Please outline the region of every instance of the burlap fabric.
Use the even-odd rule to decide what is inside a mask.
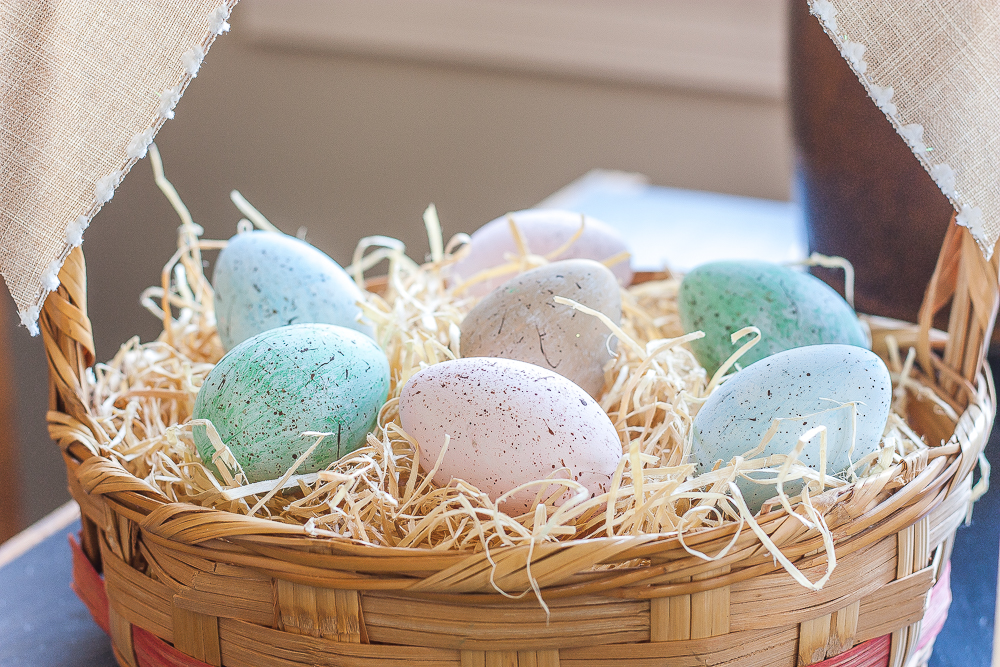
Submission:
[[[236,0],[3,0],[0,4],[0,270],[14,298],[23,323],[36,333],[38,311],[46,295],[58,285],[58,270],[70,250],[81,242],[83,231],[164,122],[200,65],[213,39],[227,28],[226,19]],[[988,257],[1000,235],[1000,85],[1000,8],[988,0],[809,0],[810,6],[882,110],[959,212],[958,222],[968,227]]]
[[[986,256],[990,257],[1000,234],[1000,30],[1000,4],[987,0],[809,0],[811,8],[872,97],[956,209],[958,223],[968,227]]]
[[[46,295],[58,286],[58,271],[71,249],[81,243],[84,230],[137,159],[141,159],[158,128],[173,115],[174,106],[197,71],[214,38],[229,29],[227,21],[235,0],[0,0],[0,271],[13,297],[23,323],[36,334],[39,309]]]

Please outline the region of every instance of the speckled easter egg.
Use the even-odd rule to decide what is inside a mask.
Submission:
[[[399,404],[401,425],[420,445],[420,466],[425,471],[431,471],[449,434],[450,442],[434,481],[443,486],[455,477],[471,483],[494,499],[526,482],[542,479],[553,474],[577,480],[594,495],[606,492],[622,453],[619,436],[606,413],[586,392],[562,376],[535,365],[515,360],[492,358],[467,358],[435,364],[413,375],[402,389]],[[541,486],[518,492],[500,506],[506,513],[516,515],[527,512]]]
[[[888,418],[891,402],[891,383],[886,365],[877,355],[860,347],[845,345],[817,345],[797,348],[772,355],[737,372],[711,394],[694,418],[692,455],[699,474],[709,471],[719,459],[726,465],[732,458],[756,448],[775,419],[794,418],[783,422],[765,450],[754,458],[791,453],[801,435],[820,424],[827,427],[827,475],[837,475],[866,455],[877,450]],[[738,478],[737,483],[751,510],[756,513],[765,501],[777,495],[774,486],[763,486]],[[809,442],[798,460],[818,471],[820,460],[820,439],[818,435]],[[801,492],[801,483],[785,484],[785,491],[790,497]],[[856,432],[852,427],[851,401],[857,409]],[[764,478],[764,474],[752,473],[754,477]]]
[[[629,249],[618,231],[602,221],[577,213],[559,210],[541,209],[529,209],[504,215],[484,225],[471,235],[468,255],[453,266],[453,278],[458,284],[482,271],[507,263],[504,254],[516,254],[518,249],[509,224],[509,217],[514,219],[532,254],[546,255],[565,245],[579,230],[582,219],[586,223],[582,235],[566,250],[554,259],[588,259],[602,261]],[[474,296],[484,296],[510,278],[511,273],[470,286],[468,293]],[[633,275],[628,260],[624,260],[610,267],[620,285],[630,285]]]
[[[389,384],[389,369],[385,354],[370,338],[354,330],[327,324],[300,324],[272,329],[242,342],[222,358],[207,377],[196,398],[193,418],[210,420],[245,471],[250,482],[279,478],[315,440],[298,435],[304,431],[332,432],[296,472],[316,472],[363,444],[375,425],[377,413],[386,400]],[[203,427],[194,427],[195,443],[203,461],[210,462],[215,450]]]
[[[758,326],[763,338],[741,358],[739,363],[744,366],[781,351],[806,345],[829,344],[845,344],[868,348],[868,339],[854,311],[839,294],[820,280],[806,273],[766,262],[749,260],[713,262],[696,268],[684,277],[679,292],[679,311],[685,331],[703,330],[705,337],[690,344],[699,362],[711,375],[738,349],[730,340],[731,334],[747,326]]]
[[[214,269],[215,308],[219,335],[224,346],[228,350],[245,340],[264,331],[291,324],[318,323],[332,324],[356,330],[374,337],[372,326],[356,321],[361,312],[356,303],[363,298],[360,288],[340,266],[327,255],[308,243],[284,234],[262,231],[254,231],[234,236],[220,253]]]
[[[598,396],[604,384],[603,366],[614,357],[609,350],[609,330],[601,320],[554,301],[553,296],[562,296],[604,313],[617,324],[621,318],[621,295],[615,276],[608,268],[595,261],[575,259],[556,262],[526,272],[506,282],[485,297],[470,311],[461,324],[461,352],[464,357],[500,357],[528,362],[556,372],[571,380],[593,396]],[[612,337],[610,349],[617,341]]]

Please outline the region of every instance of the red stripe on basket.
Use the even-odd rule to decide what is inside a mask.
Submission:
[[[916,648],[920,650],[937,636],[945,624],[952,599],[950,588],[950,563],[946,563],[941,575],[930,593],[928,607],[923,620],[921,635]],[[891,645],[891,635],[886,635],[861,644],[842,654],[813,665],[813,667],[887,667]]]
[[[132,631],[134,652],[139,667],[212,667],[206,663],[197,660],[186,655],[153,634],[137,626],[132,625]]]
[[[812,667],[888,667],[891,644],[891,635],[884,635],[858,645],[846,652],[818,663],[814,663]]]
[[[86,606],[95,622],[105,633],[109,633],[109,617],[108,602],[103,578],[96,570],[74,537],[70,534],[69,538],[72,554],[72,579],[71,588]]]
[[[109,620],[108,601],[103,577],[98,573],[74,537],[69,535],[73,563],[71,588],[84,603],[96,623],[104,632],[109,634]],[[134,625],[132,629],[134,653],[139,667],[212,667],[182,653],[169,644],[147,631]]]
[[[937,637],[946,622],[952,599],[950,587],[950,561],[945,565],[937,582],[930,592],[928,607],[925,613],[920,637],[917,646],[918,651]]]

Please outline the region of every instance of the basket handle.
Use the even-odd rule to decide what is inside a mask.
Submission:
[[[90,425],[92,420],[82,398],[88,394],[82,384],[87,369],[95,363],[95,353],[91,323],[87,314],[86,299],[86,267],[82,250],[78,246],[70,252],[59,274],[60,286],[47,297],[40,315],[40,325],[48,361],[50,390],[49,409],[66,413],[83,423]]]
[[[1000,253],[995,252],[989,261],[985,258],[969,230],[956,224],[953,214],[934,272],[926,290],[919,316],[919,331],[917,351],[919,363],[930,378],[936,380],[939,387],[962,405],[966,405],[975,394],[976,378],[984,368],[1000,300]],[[942,358],[930,349],[930,331],[935,315],[950,303],[951,307],[948,328],[948,339]]]

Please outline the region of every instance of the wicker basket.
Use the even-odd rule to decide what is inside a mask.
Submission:
[[[894,469],[816,498],[836,541],[837,568],[822,591],[806,591],[787,574],[750,531],[743,531],[726,557],[709,563],[688,553],[675,535],[600,538],[536,545],[530,567],[552,612],[549,619],[532,596],[513,601],[498,594],[489,581],[493,567],[482,554],[365,546],[346,541],[312,539],[299,527],[170,502],[120,467],[93,453],[102,433],[89,416],[87,368],[94,362],[83,255],[76,249],[62,269],[61,285],[44,306],[42,325],[51,373],[50,431],[63,449],[72,493],[82,508],[83,528],[75,562],[75,587],[109,633],[121,665],[227,665],[231,667],[289,667],[305,665],[541,666],[656,665],[924,665],[948,607],[947,572],[955,531],[968,515],[973,497],[972,477],[995,417],[994,388],[984,358],[998,303],[998,256],[987,262],[966,229],[951,224],[917,325],[872,318],[875,350],[884,354],[887,334],[918,350],[916,376],[942,400],[935,402],[913,393],[909,421],[935,447],[907,459]],[[760,525],[793,563],[814,580],[827,568],[822,536],[780,510],[761,516]],[[505,590],[527,590],[526,547],[493,551],[495,582]],[[686,535],[687,546],[715,554],[734,538],[731,524]],[[930,329],[934,314],[951,304],[948,335]],[[628,563],[641,566],[598,568],[594,565]]]

